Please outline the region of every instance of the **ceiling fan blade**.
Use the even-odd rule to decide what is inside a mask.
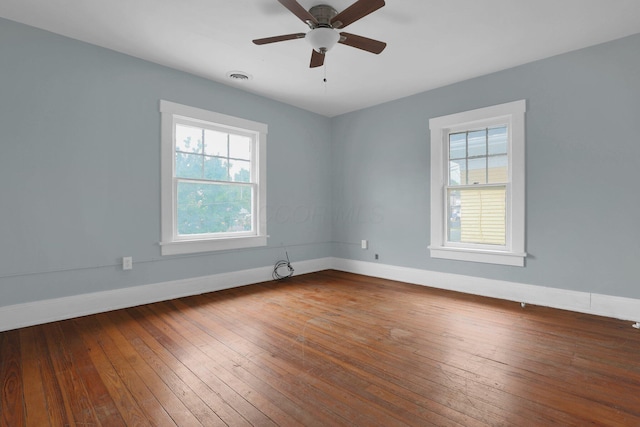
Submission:
[[[346,9],[336,15],[331,21],[332,26],[335,28],[344,28],[352,23],[377,10],[386,5],[384,0],[358,0]]]
[[[306,23],[309,21],[316,24],[318,23],[315,17],[312,15],[302,6],[295,0],[278,0],[278,1],[301,20]]]
[[[317,50],[312,50],[312,54],[310,64],[310,68],[313,68],[322,66],[324,62],[325,56],[325,54],[322,54],[316,51]]]
[[[339,41],[339,43],[370,52],[376,54],[380,53],[386,48],[386,43],[376,40],[348,33],[343,32]]]
[[[253,40],[253,44],[260,45],[271,43],[289,40],[295,39],[304,38],[306,34],[304,33],[296,33],[294,34],[290,34],[278,36],[264,38],[258,39]]]

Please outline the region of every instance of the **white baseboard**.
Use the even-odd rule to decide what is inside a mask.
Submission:
[[[273,266],[267,266],[252,269],[160,283],[72,296],[0,307],[0,332],[13,329],[67,319],[108,311],[210,292],[272,280]],[[331,258],[318,259],[296,262],[293,265],[296,275],[331,269]]]
[[[525,303],[633,321],[640,322],[640,300],[636,299],[560,289],[447,273],[337,258],[322,258],[293,263],[296,275],[332,269],[437,288]],[[134,287],[26,303],[0,307],[0,332],[40,324],[108,311],[247,285],[271,280],[272,266]]]
[[[353,260],[333,258],[331,264],[333,269],[343,271],[426,286],[478,295],[572,311],[626,320],[640,321],[640,300],[636,299],[533,285],[447,273],[424,270]]]

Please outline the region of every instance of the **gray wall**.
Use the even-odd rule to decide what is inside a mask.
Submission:
[[[353,210],[363,208],[371,214],[354,218],[346,215],[334,222],[334,256],[373,262],[373,255],[378,252],[382,263],[603,294],[640,298],[638,267],[640,263],[640,199],[637,182],[640,153],[640,34],[623,39],[536,62],[341,116],[332,120],[333,206],[352,206]],[[527,223],[526,232],[528,258],[524,268],[431,259],[427,248],[430,237],[429,118],[511,101],[527,99],[526,130]],[[359,248],[360,239],[370,239],[370,250],[364,251]]]
[[[0,306],[51,298],[267,266],[284,257],[281,245],[287,245],[292,261],[330,256],[331,216],[311,218],[310,208],[317,205],[330,210],[330,119],[181,72],[5,20],[0,22]],[[268,124],[268,219],[269,247],[249,250],[170,257],[160,257],[160,115],[158,110],[160,98]],[[134,256],[134,270],[121,271],[121,256]]]
[[[640,198],[634,182],[640,151],[637,122],[640,117],[640,35],[534,63],[330,119],[181,72],[5,20],[0,22],[0,306],[272,265],[283,256],[282,245],[286,245],[293,262],[329,256],[371,261],[377,252],[382,263],[605,294],[640,298],[636,267],[640,246],[640,229],[633,221],[640,216]],[[160,165],[160,98],[268,124],[268,232],[271,237],[267,248],[173,257],[160,257]],[[427,247],[429,240],[429,118],[524,98],[527,103],[527,266],[522,268],[429,259]],[[120,257],[134,256],[134,270],[121,271]],[[359,249],[361,238],[370,240],[370,250]]]

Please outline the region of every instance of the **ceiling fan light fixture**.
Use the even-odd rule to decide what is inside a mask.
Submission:
[[[335,30],[331,28],[321,27],[313,29],[306,34],[305,38],[313,48],[315,50],[319,53],[324,54],[336,45],[340,39],[340,34]]]
[[[325,53],[330,50],[338,43],[372,53],[379,54],[385,49],[386,43],[365,37],[338,31],[374,12],[385,5],[385,0],[357,0],[339,13],[331,6],[324,4],[316,5],[307,10],[296,0],[276,0],[308,26],[311,30],[306,33],[295,33],[256,39],[252,40],[254,44],[261,45],[298,39],[305,38],[313,49],[309,64],[310,68],[320,67],[324,65]]]

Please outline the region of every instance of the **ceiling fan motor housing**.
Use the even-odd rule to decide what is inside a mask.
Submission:
[[[324,27],[333,28],[331,24],[331,20],[337,15],[337,11],[332,7],[328,5],[317,5],[309,9],[309,13],[315,18],[318,23],[309,23],[309,25],[312,29],[320,27]]]

